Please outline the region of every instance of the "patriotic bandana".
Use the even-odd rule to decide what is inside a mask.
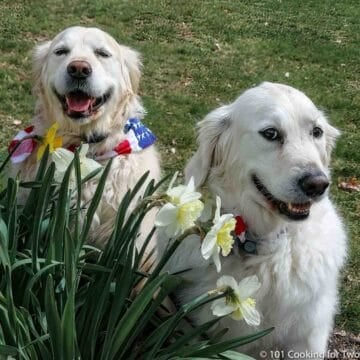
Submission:
[[[100,155],[96,155],[94,159],[97,160],[103,160],[118,156],[119,155],[124,155],[129,154],[135,152],[139,152],[155,143],[156,139],[155,135],[151,131],[151,130],[144,125],[140,120],[135,118],[130,118],[126,123],[124,129],[126,136],[125,140],[122,141],[110,151]]]
[[[124,131],[126,135],[125,139],[118,144],[111,150],[105,153],[95,155],[94,160],[102,160],[109,159],[116,156],[129,154],[135,152],[139,152],[155,143],[156,137],[138,118],[131,118],[125,123]],[[11,160],[13,164],[17,164],[26,160],[34,150],[38,142],[32,138],[26,139],[26,137],[35,135],[34,130],[34,126],[30,126],[24,130],[20,131],[11,142],[8,148],[9,154],[14,150],[15,146],[18,146],[15,151],[11,156]],[[72,143],[72,145],[68,146],[68,150],[73,151],[79,146]]]
[[[32,138],[26,138],[35,135],[34,130],[34,126],[30,126],[25,129],[20,131],[14,138],[10,143],[8,147],[8,152],[10,153],[16,148],[16,150],[12,153],[11,157],[11,161],[14,165],[22,162],[26,160],[31,154],[34,150],[37,144],[37,142]]]

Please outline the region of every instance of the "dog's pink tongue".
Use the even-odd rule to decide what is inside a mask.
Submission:
[[[88,110],[91,105],[93,99],[89,97],[85,94],[71,94],[66,97],[67,106],[70,111],[79,112],[84,112]]]

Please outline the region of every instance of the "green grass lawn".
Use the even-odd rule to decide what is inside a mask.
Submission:
[[[245,89],[264,80],[286,83],[302,90],[312,98],[314,102],[325,110],[331,120],[343,133],[334,155],[332,196],[347,224],[350,241],[350,253],[347,267],[343,275],[341,314],[337,319],[339,327],[360,333],[360,201],[360,193],[348,193],[337,190],[338,178],[355,176],[360,179],[360,120],[358,115],[360,107],[360,5],[358,0],[300,1],[296,0],[240,1],[199,1],[127,0],[92,1],[24,0],[18,1],[0,0],[0,115],[1,127],[0,149],[3,154],[6,144],[16,131],[28,124],[33,114],[34,102],[31,92],[31,50],[35,44],[50,38],[67,26],[80,24],[99,27],[113,35],[118,41],[139,50],[143,54],[144,71],[141,88],[141,94],[148,112],[146,121],[158,136],[164,169],[166,173],[181,169],[195,147],[194,125],[208,112],[220,104],[232,101]]]

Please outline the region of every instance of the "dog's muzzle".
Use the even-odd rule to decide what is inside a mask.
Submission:
[[[59,100],[66,115],[73,119],[80,119],[89,117],[97,113],[101,106],[103,106],[110,98],[112,94],[112,89],[110,89],[100,97],[94,97],[90,94],[85,91],[79,89],[70,91],[64,95],[60,95],[54,88],[55,93]]]
[[[265,198],[272,208],[277,210],[281,214],[292,220],[305,220],[309,215],[312,202],[321,196],[329,185],[329,181],[325,174],[318,172],[314,173],[307,173],[299,179],[297,185],[308,201],[300,202],[286,202],[276,199],[256,175],[252,175],[252,180],[256,188]]]
[[[84,60],[73,60],[67,65],[66,74],[67,92],[60,94],[55,88],[53,89],[62,106],[63,110],[67,116],[75,120],[89,117],[97,113],[100,108],[108,101],[112,94],[113,90],[112,88],[108,89],[105,93],[100,96],[94,96],[91,91],[90,80],[94,75],[93,70],[90,63]]]

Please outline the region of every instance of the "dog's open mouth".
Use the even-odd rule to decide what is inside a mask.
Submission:
[[[257,189],[266,199],[273,207],[277,208],[280,213],[284,215],[293,220],[301,220],[305,219],[309,216],[310,212],[311,202],[297,203],[284,202],[275,198],[261,182],[255,175],[252,178],[253,182]]]
[[[72,91],[65,95],[61,95],[55,92],[61,103],[64,111],[69,117],[76,119],[89,117],[97,112],[101,106],[103,106],[111,96],[112,91],[110,90],[100,97],[93,97],[85,92],[78,90]]]

